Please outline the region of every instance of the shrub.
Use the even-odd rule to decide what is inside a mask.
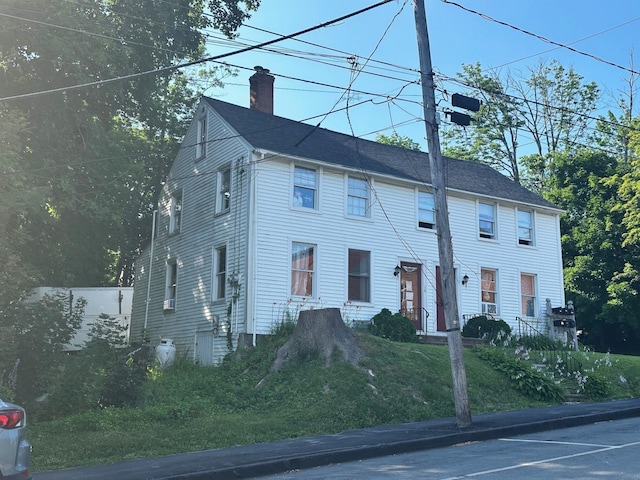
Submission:
[[[394,314],[389,310],[385,308],[372,318],[369,326],[369,330],[373,335],[395,341],[411,343],[412,342],[417,342],[416,330],[415,326],[411,320],[399,312]]]
[[[607,398],[611,393],[611,387],[609,383],[605,377],[595,372],[591,372],[588,376],[586,381],[584,385],[584,392],[588,397],[596,399],[600,399]]]
[[[511,333],[511,328],[505,321],[492,319],[484,315],[479,315],[468,320],[462,330],[462,336],[472,338],[476,338],[485,339],[491,341],[495,341],[501,339],[508,339]]]
[[[75,355],[67,357],[61,378],[55,389],[51,391],[47,403],[39,413],[45,416],[50,412],[67,414],[109,407],[136,406],[142,401],[143,389],[152,355],[151,349],[147,343],[137,346],[127,347],[124,338],[124,327],[106,314],[101,316],[93,323],[86,346]]]
[[[493,368],[506,374],[513,382],[516,388],[525,394],[534,398],[544,401],[551,401],[560,402],[564,400],[564,395],[562,389],[549,378],[542,373],[532,368],[527,362],[513,358],[508,357],[502,350],[494,348],[476,347],[474,350],[478,356],[489,363]]]
[[[524,336],[518,338],[517,345],[523,346],[530,350],[548,351],[563,350],[568,350],[569,348],[566,344],[559,340],[551,338],[545,335],[539,334],[540,335]]]

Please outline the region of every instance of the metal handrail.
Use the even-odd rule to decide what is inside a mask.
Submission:
[[[582,363],[572,355],[570,351],[553,349],[548,351],[556,357],[559,357],[565,365],[568,372],[571,373],[580,370],[582,367]],[[518,321],[518,327],[519,337],[538,335],[544,336],[545,335],[534,326],[520,317],[516,316],[516,320]],[[527,331],[525,331],[525,325]]]
[[[523,329],[523,323],[529,330],[529,332],[535,332],[536,335],[543,335],[543,333],[541,332],[535,327],[525,320],[518,316],[516,316],[516,320],[518,321],[518,332],[519,336],[524,336]]]

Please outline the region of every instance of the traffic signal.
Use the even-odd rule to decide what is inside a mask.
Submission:
[[[452,96],[452,105],[455,107],[459,107],[471,111],[475,112],[479,111],[481,103],[479,100],[465,96],[460,94],[454,93]]]

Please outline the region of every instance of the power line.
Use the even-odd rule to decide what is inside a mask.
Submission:
[[[350,92],[353,84],[361,72],[356,70],[356,71],[348,86],[344,91],[331,109],[310,132],[297,142],[296,146],[300,145],[303,142],[317,129],[330,113],[332,113],[344,96]],[[369,56],[369,59],[376,52],[391,26],[407,4],[407,0],[405,0],[399,11],[395,14],[390,23],[385,30],[382,36]],[[347,96],[347,107],[346,114],[353,135],[353,129],[349,117],[349,99]],[[366,65],[368,60],[365,60],[365,67]]]
[[[192,66],[212,61],[264,47],[273,44],[323,28],[363,13],[383,5],[393,0],[383,0],[375,4],[351,13],[309,28],[275,39],[270,40],[257,45],[244,48],[236,51],[209,57],[176,65],[159,68],[137,73],[92,82],[36,92],[11,96],[0,98],[0,101],[7,101],[25,98],[31,98],[48,94],[55,93],[66,92],[83,88],[104,85],[121,81],[140,78],[144,76],[171,72],[178,69]]]
[[[559,43],[535,33],[526,30],[503,21],[498,20],[480,12],[468,8],[449,0],[441,0],[442,2],[453,5],[461,9],[479,16],[484,19],[510,28],[533,37],[542,41],[587,57],[600,62],[640,76],[640,72],[634,70],[604,59],[592,54],[578,50],[566,44]]]
[[[104,39],[116,41],[121,44],[123,43],[145,47],[151,49],[163,51],[184,57],[186,53],[147,44],[130,40],[120,37],[116,37],[92,32],[49,22],[45,22],[37,20],[31,18],[21,17],[0,12],[0,16],[6,17],[73,32]],[[294,57],[342,69],[349,69],[349,67],[340,65],[336,65],[318,60],[307,58],[301,55],[315,55],[310,52],[304,52],[292,51],[293,53],[286,52],[275,49],[261,48],[257,44],[256,48],[277,54]],[[369,75],[392,80],[405,81],[406,79],[399,78],[363,70],[363,72]],[[124,14],[121,12],[114,12],[118,15],[128,18],[132,18],[136,20],[145,20],[151,24],[160,25],[165,25],[138,17]],[[246,47],[250,46],[249,44],[231,40],[227,40],[224,44]],[[74,2],[70,0],[64,0],[74,5],[91,7],[91,5]],[[298,40],[321,48],[325,48],[331,50],[336,50],[309,42]],[[390,65],[386,62],[382,62],[369,59],[370,61]],[[280,37],[284,37],[284,35],[269,32]],[[333,57],[338,59],[344,60],[344,57]],[[214,36],[205,34],[206,38]],[[347,52],[343,52],[347,55],[354,56]],[[403,69],[411,71],[413,69],[405,68]],[[72,19],[72,17],[66,17],[65,18]],[[180,6],[174,5],[176,8]]]
[[[630,20],[617,25],[581,38],[577,40],[567,43],[567,45],[573,45],[595,37],[611,31],[621,27],[635,22],[640,20],[640,17],[637,17]],[[536,57],[549,52],[557,50],[563,47],[556,47],[534,54],[530,55],[511,61],[503,63],[503,64],[491,67],[491,69],[496,69],[531,58]]]
[[[480,87],[476,85],[472,85],[461,80],[441,74],[437,75],[451,82],[456,83],[465,87],[490,94],[507,98],[507,99],[519,101],[560,111],[564,113],[569,113],[589,120],[598,121],[613,126],[627,129],[636,132],[640,132],[640,128],[635,128],[630,125],[625,125],[596,117],[564,107],[559,107],[549,104],[541,102],[535,100],[531,100],[511,94],[500,91],[496,91]]]

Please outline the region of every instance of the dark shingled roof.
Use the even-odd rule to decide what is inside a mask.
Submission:
[[[430,171],[427,153],[402,148],[362,139],[273,115],[210,98],[203,97],[239,135],[255,148],[318,161],[359,170],[430,184]],[[560,210],[558,207],[516,183],[487,165],[473,162],[447,158],[447,188],[549,208]]]

